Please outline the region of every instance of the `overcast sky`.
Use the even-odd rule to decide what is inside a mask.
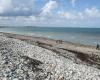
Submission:
[[[100,0],[0,0],[0,26],[38,26],[61,27],[100,27]]]

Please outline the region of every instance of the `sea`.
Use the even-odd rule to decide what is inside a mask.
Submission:
[[[70,42],[83,44],[87,45],[91,45],[96,46],[98,44],[100,44],[100,28],[79,28],[65,27],[32,27],[29,26],[25,27],[2,27],[0,28],[0,32],[14,33],[19,34],[29,35],[35,37],[43,37],[59,40],[68,41]]]

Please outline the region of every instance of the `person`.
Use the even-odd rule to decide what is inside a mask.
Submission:
[[[56,40],[56,43],[61,44],[62,44],[62,40]]]
[[[99,49],[99,44],[97,44],[96,49]]]

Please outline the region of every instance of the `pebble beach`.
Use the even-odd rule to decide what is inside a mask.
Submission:
[[[96,68],[96,67],[85,64],[80,59],[76,59],[81,63],[77,63],[73,60],[75,59],[69,59],[72,58],[68,55],[65,57],[49,49],[44,48],[40,46],[32,44],[29,42],[27,42],[17,38],[8,37],[8,36],[2,33],[0,33],[0,80],[100,80],[100,69]],[[66,54],[72,54],[72,52],[67,51]]]

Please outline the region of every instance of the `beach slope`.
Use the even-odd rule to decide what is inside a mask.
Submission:
[[[96,52],[100,53],[99,52],[99,50],[94,50],[96,51],[92,50],[96,48],[92,47],[87,47],[80,45],[75,45],[71,43],[64,42],[60,43],[56,43],[56,40],[49,39],[43,38],[39,38],[28,36],[13,34],[4,33],[0,33],[0,79],[3,80],[77,80],[75,79],[82,80],[99,80],[100,78],[100,71],[98,67],[99,63],[99,57],[98,57],[98,61],[94,59],[100,54],[97,54]],[[94,58],[93,57],[94,53],[95,51],[96,55],[98,55]],[[82,51],[85,49],[88,49],[83,53]],[[87,53],[87,52],[89,50],[93,53]],[[86,57],[86,60],[82,59],[82,55],[85,59]],[[73,47],[75,46],[79,47],[77,48]],[[76,51],[76,49],[78,50],[80,51]],[[82,50],[80,49],[85,48]],[[87,58],[86,56],[87,54]],[[90,56],[91,54],[91,58]]]

